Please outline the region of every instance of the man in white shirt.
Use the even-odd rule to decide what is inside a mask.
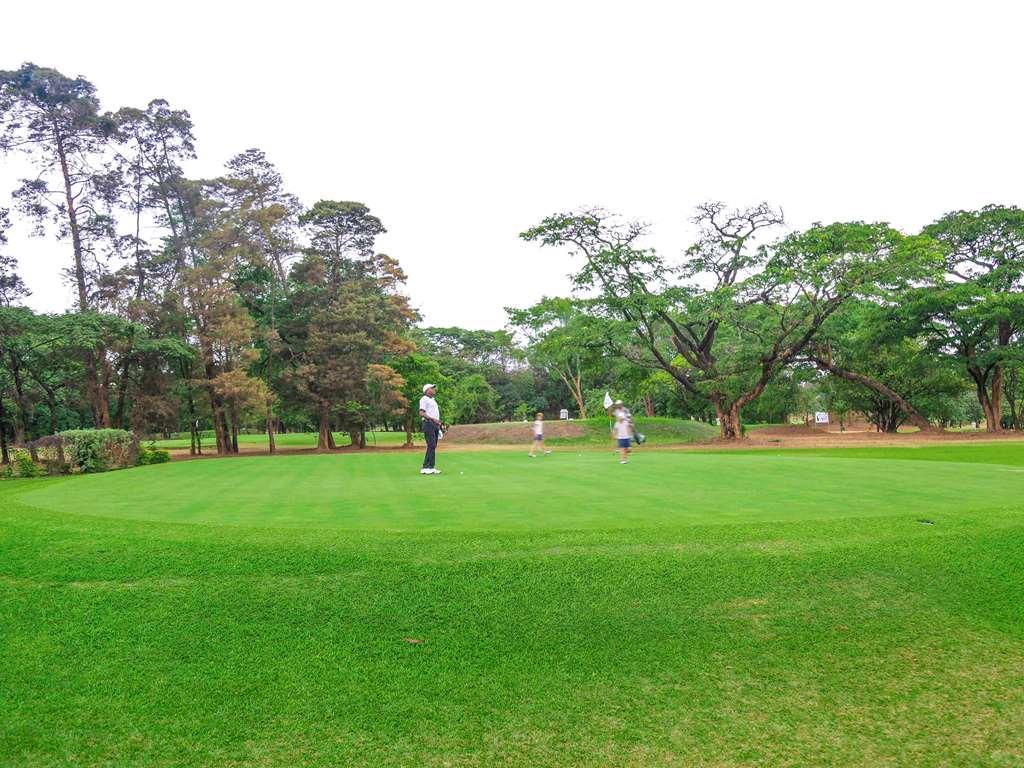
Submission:
[[[435,455],[437,443],[441,432],[441,425],[439,408],[434,397],[436,389],[434,384],[426,384],[423,388],[423,393],[419,405],[419,412],[422,419],[422,427],[427,447],[422,468],[419,473],[426,475],[440,474],[440,470],[435,468]]]

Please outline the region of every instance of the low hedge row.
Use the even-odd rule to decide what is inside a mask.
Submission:
[[[132,432],[118,429],[65,430],[59,434],[42,438],[12,452],[10,462],[3,473],[9,477],[31,477],[49,474],[53,475],[103,472],[135,466],[169,462],[169,452],[157,448],[152,443],[141,448],[138,439]]]

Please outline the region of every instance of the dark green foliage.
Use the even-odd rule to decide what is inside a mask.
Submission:
[[[493,421],[497,417],[498,405],[497,394],[481,373],[474,373],[458,379],[448,396],[446,404],[447,414],[442,414],[444,419],[455,424],[469,424]]]

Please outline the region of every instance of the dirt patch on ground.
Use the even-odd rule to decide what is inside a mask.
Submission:
[[[532,438],[532,422],[468,425],[458,425],[451,427],[444,437],[444,444],[528,444]],[[587,432],[583,425],[565,421],[554,421],[545,423],[545,436],[552,438],[571,438],[584,436]]]
[[[829,434],[826,430],[810,425],[798,424],[796,425],[775,425],[753,429],[747,432],[748,437],[752,439],[759,437],[787,437],[810,436],[820,436]]]

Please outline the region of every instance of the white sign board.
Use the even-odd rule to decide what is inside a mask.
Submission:
[[[815,412],[815,424],[829,424],[829,416],[828,412]]]
[[[567,420],[569,417],[569,412],[568,410],[564,408],[560,410],[560,419]]]

